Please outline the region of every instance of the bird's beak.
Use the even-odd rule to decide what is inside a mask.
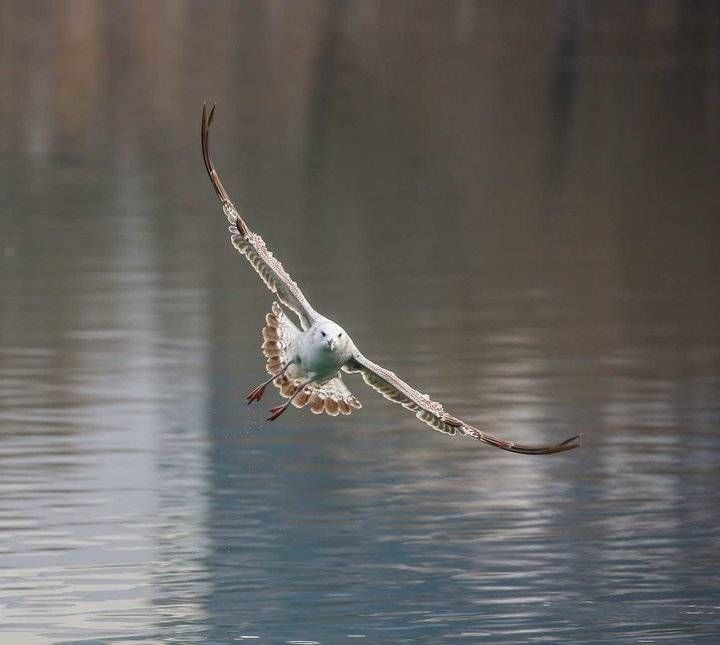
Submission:
[[[327,342],[328,348],[332,351],[334,347],[335,342],[334,339],[329,339]]]

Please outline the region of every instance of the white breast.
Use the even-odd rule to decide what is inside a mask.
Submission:
[[[330,350],[325,342],[319,342],[309,330],[301,333],[297,339],[297,353],[300,360],[300,365],[301,371],[305,373],[310,380],[319,381],[332,376],[337,373],[344,362],[344,360],[336,350]]]

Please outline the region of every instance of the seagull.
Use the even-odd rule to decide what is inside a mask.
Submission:
[[[371,361],[360,352],[349,335],[341,326],[316,311],[259,235],[251,231],[231,201],[215,168],[209,152],[208,136],[215,112],[215,106],[208,112],[203,104],[201,137],[204,165],[228,221],[232,245],[246,258],[268,288],[277,298],[266,317],[262,333],[262,351],[266,359],[266,369],[270,377],[247,394],[248,404],[260,401],[271,382],[288,401],[271,409],[268,421],[273,421],[286,411],[291,403],[298,408],[309,406],[314,414],[347,415],[362,406],[342,380],[341,372],[359,373],[367,384],[386,398],[413,412],[417,418],[438,431],[451,435],[460,434],[510,452],[530,455],[559,453],[578,447],[579,434],[554,445],[538,446],[521,444],[489,434],[446,412],[443,407],[402,380],[393,372]],[[284,307],[298,317],[299,327],[289,318]]]

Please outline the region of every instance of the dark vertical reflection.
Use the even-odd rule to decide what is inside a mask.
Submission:
[[[580,52],[581,28],[581,20],[585,3],[572,0],[565,0],[560,10],[560,26],[558,36],[556,67],[551,87],[552,101],[550,115],[553,120],[555,152],[549,164],[556,176],[555,182],[556,190],[562,191],[568,160],[570,131],[577,97],[578,83],[578,60]]]
[[[249,2],[7,2],[0,4],[0,72],[3,82],[0,178],[0,542],[4,637],[14,639],[222,642],[256,636],[268,641],[469,641],[707,639],[717,632],[720,375],[718,128],[719,11],[715,2],[358,2],[253,0]],[[583,450],[551,460],[516,457],[437,435],[349,378],[365,407],[351,418],[327,419],[296,411],[271,425],[263,420],[276,395],[249,409],[242,395],[263,377],[258,332],[272,299],[230,247],[198,154],[198,118],[202,101],[219,102],[213,144],[219,167],[236,201],[319,309],[346,325],[362,349],[443,402],[448,409],[502,435],[537,443],[582,430]]]

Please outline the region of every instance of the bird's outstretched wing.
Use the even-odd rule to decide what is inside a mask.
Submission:
[[[511,452],[525,454],[548,454],[566,451],[578,447],[579,434],[555,445],[543,446],[525,445],[506,440],[484,432],[445,412],[442,405],[433,401],[426,395],[422,394],[401,379],[394,373],[376,364],[357,352],[344,368],[347,372],[360,372],[366,383],[379,392],[386,398],[414,412],[418,418],[435,429],[448,434],[460,433],[482,442]]]
[[[267,248],[262,238],[251,230],[240,216],[228,195],[214,166],[209,152],[208,139],[209,129],[213,121],[215,106],[208,113],[205,106],[203,106],[201,133],[202,150],[205,167],[217,195],[222,205],[223,210],[230,223],[231,242],[248,260],[255,269],[271,292],[276,293],[279,300],[298,315],[303,329],[308,329],[319,316],[311,306],[297,285],[286,272],[281,263]]]

